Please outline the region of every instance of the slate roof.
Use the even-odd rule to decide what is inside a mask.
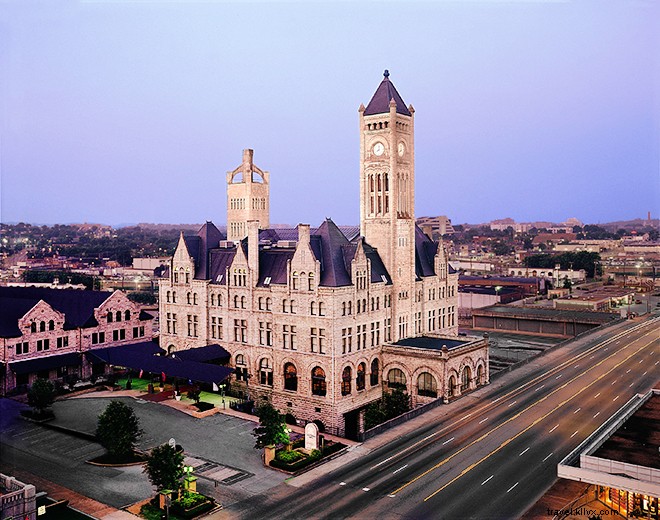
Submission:
[[[214,284],[226,285],[226,268],[230,266],[237,251],[236,246],[229,248],[220,248],[209,251],[208,278]]]
[[[63,354],[43,356],[24,360],[10,362],[8,367],[16,374],[24,374],[42,371],[43,370],[50,370],[61,367],[68,366],[80,366],[82,361],[82,356],[80,352],[75,352]]]
[[[434,267],[434,258],[437,252],[438,243],[433,241],[422,231],[420,227],[416,225],[415,228],[415,265],[416,275],[418,279],[425,277],[432,276],[435,274]]]
[[[70,330],[80,327],[89,327],[97,325],[93,312],[98,307],[111,296],[113,292],[78,290],[56,289],[29,287],[0,287],[0,337],[17,337],[22,334],[18,326],[18,320],[22,317],[41,300],[45,301],[51,307],[65,315],[64,330]]]
[[[410,116],[412,115],[393,84],[389,79],[389,71],[384,71],[384,78],[377,89],[365,110],[363,115],[372,115],[389,113],[389,106],[390,100],[394,99],[396,106],[396,112],[403,115]]]

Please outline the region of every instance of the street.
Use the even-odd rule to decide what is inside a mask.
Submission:
[[[278,488],[269,497],[233,505],[216,517],[269,518],[516,518],[535,502],[555,480],[557,462],[584,439],[635,393],[645,392],[658,382],[659,345],[658,318],[639,324],[627,323],[607,330],[573,348],[567,347],[560,355],[538,358],[533,369],[522,378],[512,378],[503,386],[494,385],[467,397],[451,416],[410,433],[403,433],[391,443],[314,480],[303,475]]]

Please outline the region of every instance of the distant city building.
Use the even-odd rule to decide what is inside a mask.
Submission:
[[[170,264],[169,278],[160,283],[161,346],[173,352],[219,342],[228,350],[236,373],[232,388],[255,400],[270,399],[275,407],[301,421],[315,421],[332,433],[357,438],[364,429],[364,409],[395,387],[408,391],[415,406],[439,398],[448,399],[488,382],[488,348],[485,339],[457,337],[458,273],[449,265],[442,241],[436,243],[414,223],[414,109],[406,105],[386,74],[369,104],[360,108],[360,229],[340,228],[329,218],[316,228],[301,223],[295,229],[268,229],[269,174],[254,167],[252,150],[244,151],[242,165],[227,175],[229,201],[227,238],[209,221],[193,236],[181,236]],[[260,192],[255,191],[255,170],[263,181]]]
[[[638,394],[634,396],[599,428],[557,465],[557,477],[594,485],[596,498],[625,518],[636,517],[658,520],[660,516],[660,460],[658,446],[660,446],[660,390],[654,389],[646,394]]]
[[[450,219],[445,216],[438,216],[434,217],[421,217],[417,218],[417,225],[424,230],[427,225],[432,229],[433,233],[441,237],[447,235],[453,235],[455,231]]]
[[[103,374],[108,370],[107,366],[86,355],[95,349],[125,345],[152,339],[152,316],[143,312],[120,291],[109,292],[23,287],[0,287],[0,360],[3,364],[0,373],[0,387],[3,395],[32,384],[36,378],[64,381],[71,378],[83,379]]]

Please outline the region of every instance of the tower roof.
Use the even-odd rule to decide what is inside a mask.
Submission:
[[[396,112],[403,115],[411,116],[411,113],[407,107],[393,84],[389,79],[389,70],[384,70],[384,78],[381,82],[371,100],[364,111],[364,115],[371,115],[389,113],[389,105],[392,98],[396,103]]]

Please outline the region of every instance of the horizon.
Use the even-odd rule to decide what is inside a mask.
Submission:
[[[581,2],[532,1],[293,3],[74,2],[5,3],[0,14],[0,66],[8,73],[0,88],[0,222],[106,222],[115,227],[128,222],[226,221],[225,173],[239,165],[243,148],[253,148],[255,165],[271,172],[271,221],[320,223],[327,215],[337,222],[359,221],[359,171],[358,106],[369,102],[386,69],[405,103],[415,106],[416,215],[446,215],[454,222],[488,222],[508,215],[518,222],[538,221],[561,222],[570,217],[594,223],[641,218],[660,213],[660,62],[660,4],[648,2]],[[397,37],[381,36],[381,27],[397,26]]]

